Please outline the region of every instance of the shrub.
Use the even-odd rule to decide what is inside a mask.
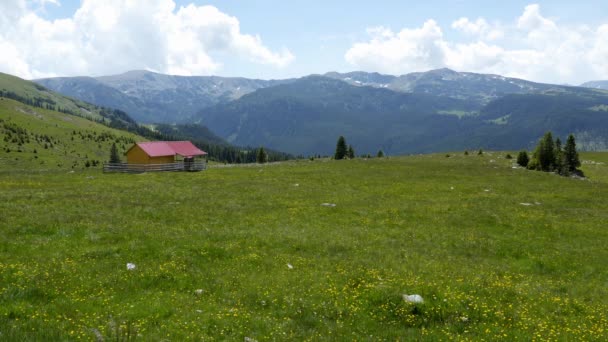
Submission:
[[[541,170],[540,165],[537,159],[531,159],[528,164],[527,167],[527,169],[532,170]]]
[[[520,151],[517,157],[517,164],[523,167],[528,167],[529,161],[529,157],[527,152],[525,151]]]

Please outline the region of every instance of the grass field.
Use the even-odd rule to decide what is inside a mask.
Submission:
[[[608,258],[608,154],[585,154],[583,169],[590,177],[587,181],[515,168],[500,153],[464,156],[460,153],[449,158],[439,155],[344,161],[296,161],[261,166],[217,167],[201,173],[103,174],[98,170],[19,173],[0,171],[0,340],[245,340],[450,340],[608,340],[608,270],[605,265]],[[404,301],[403,294],[420,294],[425,303],[414,304]],[[137,266],[128,271],[127,263]]]

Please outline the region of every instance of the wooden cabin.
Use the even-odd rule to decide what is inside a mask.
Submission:
[[[182,161],[187,162],[193,162],[196,158],[200,158],[208,154],[204,151],[200,150],[189,141],[154,141],[152,142],[139,142],[133,145],[126,153],[128,164],[168,164]]]

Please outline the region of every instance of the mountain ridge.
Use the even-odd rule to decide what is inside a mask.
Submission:
[[[118,108],[130,113],[137,121],[145,123],[179,123],[192,115],[202,108],[208,107],[219,103],[228,102],[257,89],[284,82],[289,82],[289,80],[261,80],[236,77],[167,75],[143,70],[133,70],[121,74],[89,78],[77,77],[37,79],[33,81],[49,88],[83,100],[90,100],[96,104]],[[106,97],[97,99],[95,95],[98,91],[110,94],[112,98]]]
[[[298,79],[315,75],[279,80],[250,79],[239,77],[167,75],[145,70],[132,70],[121,74],[95,77],[66,77],[39,79],[34,81],[48,88],[85,101],[122,110],[128,113],[139,122],[148,123],[187,123],[189,118],[202,109],[229,102],[260,89],[293,82]],[[399,92],[412,93],[424,93],[474,101],[480,106],[507,94],[548,91],[553,88],[563,89],[568,86],[540,83],[498,75],[456,71],[444,68],[421,72],[416,72],[400,75],[389,75],[373,72],[355,71],[346,73],[330,72],[317,75],[343,81],[353,85],[388,89]]]

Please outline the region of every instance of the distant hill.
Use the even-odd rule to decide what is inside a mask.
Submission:
[[[203,108],[237,99],[243,95],[258,89],[289,81],[271,81],[240,78],[231,78],[211,76],[195,76],[191,77],[167,75],[146,71],[131,71],[123,74],[93,78],[85,77],[51,78],[34,81],[57,92],[96,104],[120,109],[127,112],[139,122],[148,123],[179,123],[190,117]]]
[[[112,108],[117,108],[125,112],[130,113],[137,112],[146,107],[146,104],[138,99],[124,94],[118,90],[101,82],[94,78],[90,77],[64,77],[60,78],[54,78],[35,81],[47,88],[66,96],[100,106]]]
[[[383,87],[369,87],[322,76],[311,76],[286,84],[260,89],[237,100],[202,110],[194,119],[234,144],[263,145],[297,154],[332,154],[338,135],[344,135],[359,153],[375,153],[379,148],[390,154],[400,154],[484,148],[499,149],[530,148],[546,130],[553,130],[556,135],[564,137],[569,133],[577,133],[580,147],[591,150],[606,149],[608,145],[608,92],[576,87],[540,86],[537,92],[500,95],[485,104],[474,98],[461,98],[420,92],[408,93],[397,92]]]
[[[582,84],[581,87],[584,87],[598,89],[608,90],[608,80],[601,80],[599,81],[593,81],[587,82]]]

